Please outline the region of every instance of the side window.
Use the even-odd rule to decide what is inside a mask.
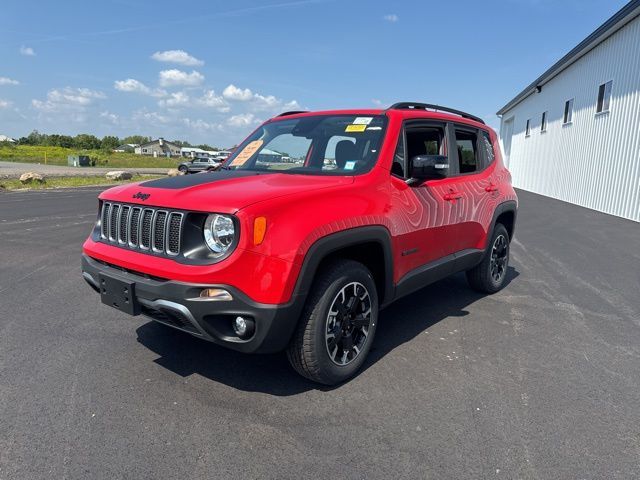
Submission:
[[[444,128],[438,127],[414,127],[407,130],[407,155],[409,160],[418,155],[446,155],[445,146],[445,132]]]
[[[486,166],[490,165],[494,161],[495,157],[495,153],[491,141],[489,133],[485,131],[482,131],[482,145],[484,149],[486,161]]]
[[[404,132],[402,129],[397,143],[396,152],[395,150],[394,154],[391,172],[394,175],[405,178],[405,160],[404,137]]]
[[[459,170],[461,174],[473,172],[477,171],[479,163],[478,161],[477,138],[477,134],[478,133],[464,130],[455,130],[457,154],[458,152]]]

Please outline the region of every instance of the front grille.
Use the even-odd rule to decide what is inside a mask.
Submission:
[[[182,212],[169,211],[108,202],[104,202],[102,206],[100,234],[103,241],[136,250],[150,250],[156,253],[172,256],[180,254],[181,232],[184,216]]]

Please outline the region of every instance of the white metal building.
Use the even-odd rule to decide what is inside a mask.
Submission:
[[[640,222],[640,0],[634,0],[629,3],[496,113],[501,117],[500,135],[506,163],[510,170],[516,187]]]

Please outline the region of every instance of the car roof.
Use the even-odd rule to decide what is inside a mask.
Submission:
[[[360,115],[365,116],[386,115],[389,117],[398,117],[402,119],[429,119],[454,122],[488,130],[491,130],[486,124],[454,114],[430,110],[416,109],[348,109],[296,112],[286,112],[279,116],[273,118],[269,121],[276,121],[320,115]]]

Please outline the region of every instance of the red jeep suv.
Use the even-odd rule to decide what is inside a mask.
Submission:
[[[398,103],[387,109],[285,113],[262,124],[230,156],[219,171],[147,181],[112,188],[100,194],[97,224],[83,246],[82,273],[89,285],[101,295],[102,302],[131,315],[140,314],[193,335],[242,352],[273,352],[286,349],[291,365],[306,378],[325,384],[335,384],[349,378],[362,366],[373,342],[380,309],[397,299],[456,272],[465,271],[470,287],[489,294],[500,290],[505,282],[517,210],[517,198],[502,160],[496,134],[477,117],[445,107],[416,103]]]

